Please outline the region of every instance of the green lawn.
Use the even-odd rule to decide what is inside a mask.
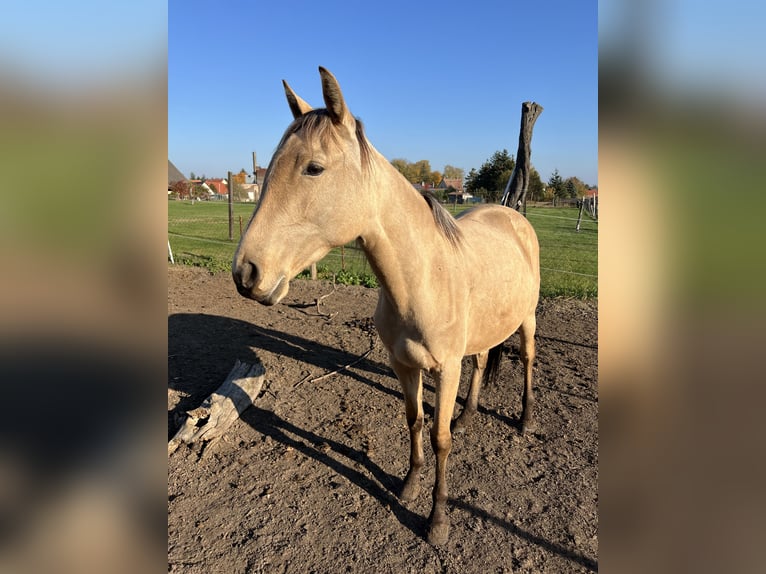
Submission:
[[[579,233],[575,230],[578,210],[574,208],[529,207],[527,217],[537,231],[541,250],[541,296],[598,297],[597,279],[598,225],[584,213]],[[203,266],[213,271],[230,270],[232,257],[240,236],[240,223],[245,228],[254,208],[253,204],[234,204],[233,241],[228,240],[228,205],[224,202],[205,202],[172,201],[168,202],[168,234],[175,261],[179,263]],[[320,278],[335,278],[339,282],[376,286],[376,281],[363,254],[355,245],[351,244],[334,250],[317,264]],[[469,206],[448,206],[451,213],[459,213]]]

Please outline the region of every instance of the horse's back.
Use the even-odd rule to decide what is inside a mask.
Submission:
[[[489,256],[491,260],[496,256],[502,259],[512,259],[513,246],[517,247],[530,271],[539,278],[539,247],[536,234],[533,228],[526,218],[515,210],[497,205],[483,205],[468,210],[459,215],[457,219],[462,232],[466,238],[468,249]]]

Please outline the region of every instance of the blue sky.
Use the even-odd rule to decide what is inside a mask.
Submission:
[[[546,182],[555,168],[563,177],[576,176],[590,185],[597,185],[598,116],[597,103],[597,1],[543,0],[532,2],[429,2],[350,2],[326,0],[322,2],[274,2],[171,0],[168,4],[168,156],[183,173],[225,178],[227,170],[252,169],[251,152],[256,150],[259,164],[266,166],[291,117],[280,82],[285,78],[297,93],[315,107],[323,106],[317,66],[322,65],[337,75],[351,112],[364,121],[369,140],[387,159],[430,160],[432,170],[442,170],[447,163],[468,170],[479,167],[497,150],[517,151],[521,103],[530,99],[545,107],[536,124],[532,142],[532,162]]]

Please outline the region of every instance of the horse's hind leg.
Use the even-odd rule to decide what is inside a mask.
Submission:
[[[522,324],[519,331],[520,335],[520,353],[524,371],[524,387],[522,399],[522,432],[525,433],[535,431],[537,425],[533,419],[534,401],[535,402],[532,385],[532,371],[535,354],[535,341],[534,337],[536,328],[536,319],[533,312]]]
[[[483,375],[487,365],[489,351],[486,351],[472,356],[473,369],[472,376],[466,403],[459,417],[453,421],[452,430],[453,433],[460,433],[464,432],[477,411],[479,397]]]
[[[423,420],[424,420],[422,402],[422,374],[420,369],[409,367],[398,362],[391,356],[391,364],[400,382],[404,397],[406,418],[410,436],[410,454],[409,469],[404,481],[403,487],[400,496],[402,500],[409,501],[414,500],[420,492],[420,471],[424,463],[422,436]]]

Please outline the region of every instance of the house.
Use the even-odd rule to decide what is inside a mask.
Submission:
[[[462,179],[457,178],[453,179],[443,178],[437,186],[438,189],[451,190],[447,194],[450,202],[461,204],[476,201],[472,194],[465,192]]]
[[[241,188],[245,193],[245,197],[242,199],[247,202],[258,202],[260,195],[260,185],[253,183],[247,183],[241,184]]]
[[[221,199],[228,198],[228,180],[221,178],[213,178],[211,179],[206,179],[205,183],[210,188],[217,199]]]
[[[192,190],[195,190],[195,188],[201,188],[208,195],[207,199],[212,199],[216,193],[213,190],[206,182],[199,179],[192,179],[188,180],[191,186]],[[199,198],[198,194],[195,195]]]
[[[188,194],[188,180],[168,158],[168,196],[175,191],[180,196],[184,194],[179,192],[186,190]]]
[[[422,182],[420,183],[414,183],[412,184],[415,189],[421,193],[430,191],[434,188],[433,183],[429,182]]]
[[[247,195],[246,201],[253,202],[258,202],[260,198],[261,189],[264,181],[267,169],[262,167],[256,167],[255,176],[247,175],[246,182],[243,187]]]

